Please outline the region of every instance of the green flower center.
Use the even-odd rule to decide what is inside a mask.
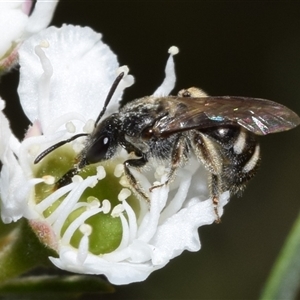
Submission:
[[[122,203],[118,200],[118,196],[124,188],[120,183],[120,179],[114,175],[114,171],[117,165],[122,163],[119,158],[108,162],[91,165],[84,168],[78,173],[83,179],[97,174],[97,167],[102,165],[105,169],[106,175],[103,179],[99,180],[95,186],[86,188],[78,199],[77,203],[79,203],[78,207],[68,212],[63,213],[69,213],[63,224],[59,233],[60,237],[62,237],[71,224],[85,212],[89,209],[89,205],[80,205],[81,202],[88,204],[97,201],[103,206],[103,201],[110,201],[111,209],[108,211],[102,211],[86,219],[84,223],[90,225],[92,229],[89,239],[89,251],[97,255],[112,252],[119,246],[122,239],[123,229],[120,216],[112,216],[111,213],[115,207]],[[76,155],[71,146],[67,145],[57,149],[45,157],[38,165],[34,167],[34,176],[38,178],[46,176],[53,176],[56,183],[66,173],[73,168],[76,160]],[[58,189],[57,184],[38,183],[35,188],[35,204],[42,203],[49,196]],[[42,216],[46,218],[50,217],[59,207],[70,192],[57,199],[42,212]],[[126,200],[137,216],[140,209],[140,204],[137,198],[131,194]],[[77,228],[72,236],[70,244],[77,249],[84,234]],[[121,213],[127,218],[126,211]]]

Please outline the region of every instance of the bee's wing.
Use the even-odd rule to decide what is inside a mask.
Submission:
[[[163,100],[165,103],[165,107],[172,107],[168,116],[160,120],[155,124],[154,129],[162,135],[166,135],[181,131],[184,131],[197,128],[204,128],[227,125],[239,125],[259,136],[291,129],[300,124],[300,119],[298,115],[288,108],[278,103],[269,100],[243,97],[221,96],[223,97],[205,97],[201,98],[185,97],[167,97]]]

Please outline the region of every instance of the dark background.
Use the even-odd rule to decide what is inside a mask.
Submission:
[[[279,102],[300,113],[300,2],[216,1],[72,1],[62,0],[59,4],[53,22],[57,27],[64,23],[86,25],[103,34],[103,39],[118,56],[121,65],[126,64],[136,79],[136,84],[127,90],[124,97],[126,101],[153,93],[163,80],[168,48],[173,45],[180,47],[180,53],[175,57],[176,63],[177,83],[174,93],[183,88],[199,86],[212,95],[234,95],[265,98]],[[300,128],[289,132],[262,137],[263,162],[259,173],[246,190],[242,198],[233,198],[226,208],[221,224],[203,227],[200,230],[202,250],[196,253],[185,252],[179,257],[170,262],[164,269],[154,272],[145,282],[116,287],[116,294],[103,296],[103,299],[257,299],[274,262],[298,214],[300,206],[300,184],[299,180],[300,160]],[[7,113],[12,121],[14,131],[21,137],[28,123],[18,107],[16,89],[18,80],[16,71],[3,78],[0,87],[1,96],[7,101]]]

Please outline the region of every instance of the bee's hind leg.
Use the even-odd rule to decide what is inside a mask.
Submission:
[[[209,176],[209,184],[210,194],[212,199],[214,212],[216,217],[215,222],[215,223],[219,224],[221,221],[218,211],[219,203],[219,199],[221,192],[221,187],[222,183],[221,180],[221,176],[216,175],[211,173]]]

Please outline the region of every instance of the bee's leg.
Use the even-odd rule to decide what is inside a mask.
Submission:
[[[176,141],[174,147],[172,151],[171,161],[171,165],[170,170],[167,176],[167,180],[162,184],[152,186],[149,190],[151,193],[153,189],[166,185],[167,185],[171,182],[172,182],[176,174],[177,169],[179,168],[182,163],[183,160],[187,160],[187,153],[185,153],[187,150],[186,139],[187,137],[183,135],[180,135]]]
[[[196,156],[198,160],[202,162],[204,166],[209,172],[209,191],[212,199],[213,205],[216,217],[215,223],[220,223],[220,218],[218,212],[219,197],[222,192],[222,176],[223,162],[223,158],[220,153],[218,147],[210,138],[198,131],[194,130],[191,134],[191,139],[194,151]]]
[[[73,176],[78,174],[79,173],[79,169],[75,167],[71,169],[60,178],[55,184],[57,189],[61,188],[62,187],[71,183],[72,181]]]
[[[246,184],[256,173],[260,163],[260,148],[257,142],[256,137],[253,133],[249,132],[244,129],[239,127],[226,126],[222,128],[209,128],[205,130],[206,139],[211,139],[211,144],[214,140],[215,149],[218,150],[216,153],[220,161],[217,165],[221,166],[215,171],[213,168],[211,171],[210,188],[215,210],[216,212],[217,203],[222,192],[229,190],[231,195],[239,193],[243,190]],[[200,144],[200,148],[207,144],[204,138],[198,140]],[[213,153],[213,147],[209,147],[209,152]]]
[[[150,203],[150,199],[148,195],[147,195],[142,187],[135,177],[131,172],[129,168],[130,167],[137,168],[137,169],[142,167],[149,161],[144,157],[142,157],[138,159],[130,159],[124,162],[124,172],[127,179],[129,183],[131,188],[135,191],[137,195],[144,199],[149,205]]]
[[[218,211],[219,199],[221,192],[221,184],[222,186],[221,176],[216,175],[214,174],[210,174],[209,183],[210,194],[212,199],[214,211],[216,216],[215,223],[219,224],[221,221]]]

